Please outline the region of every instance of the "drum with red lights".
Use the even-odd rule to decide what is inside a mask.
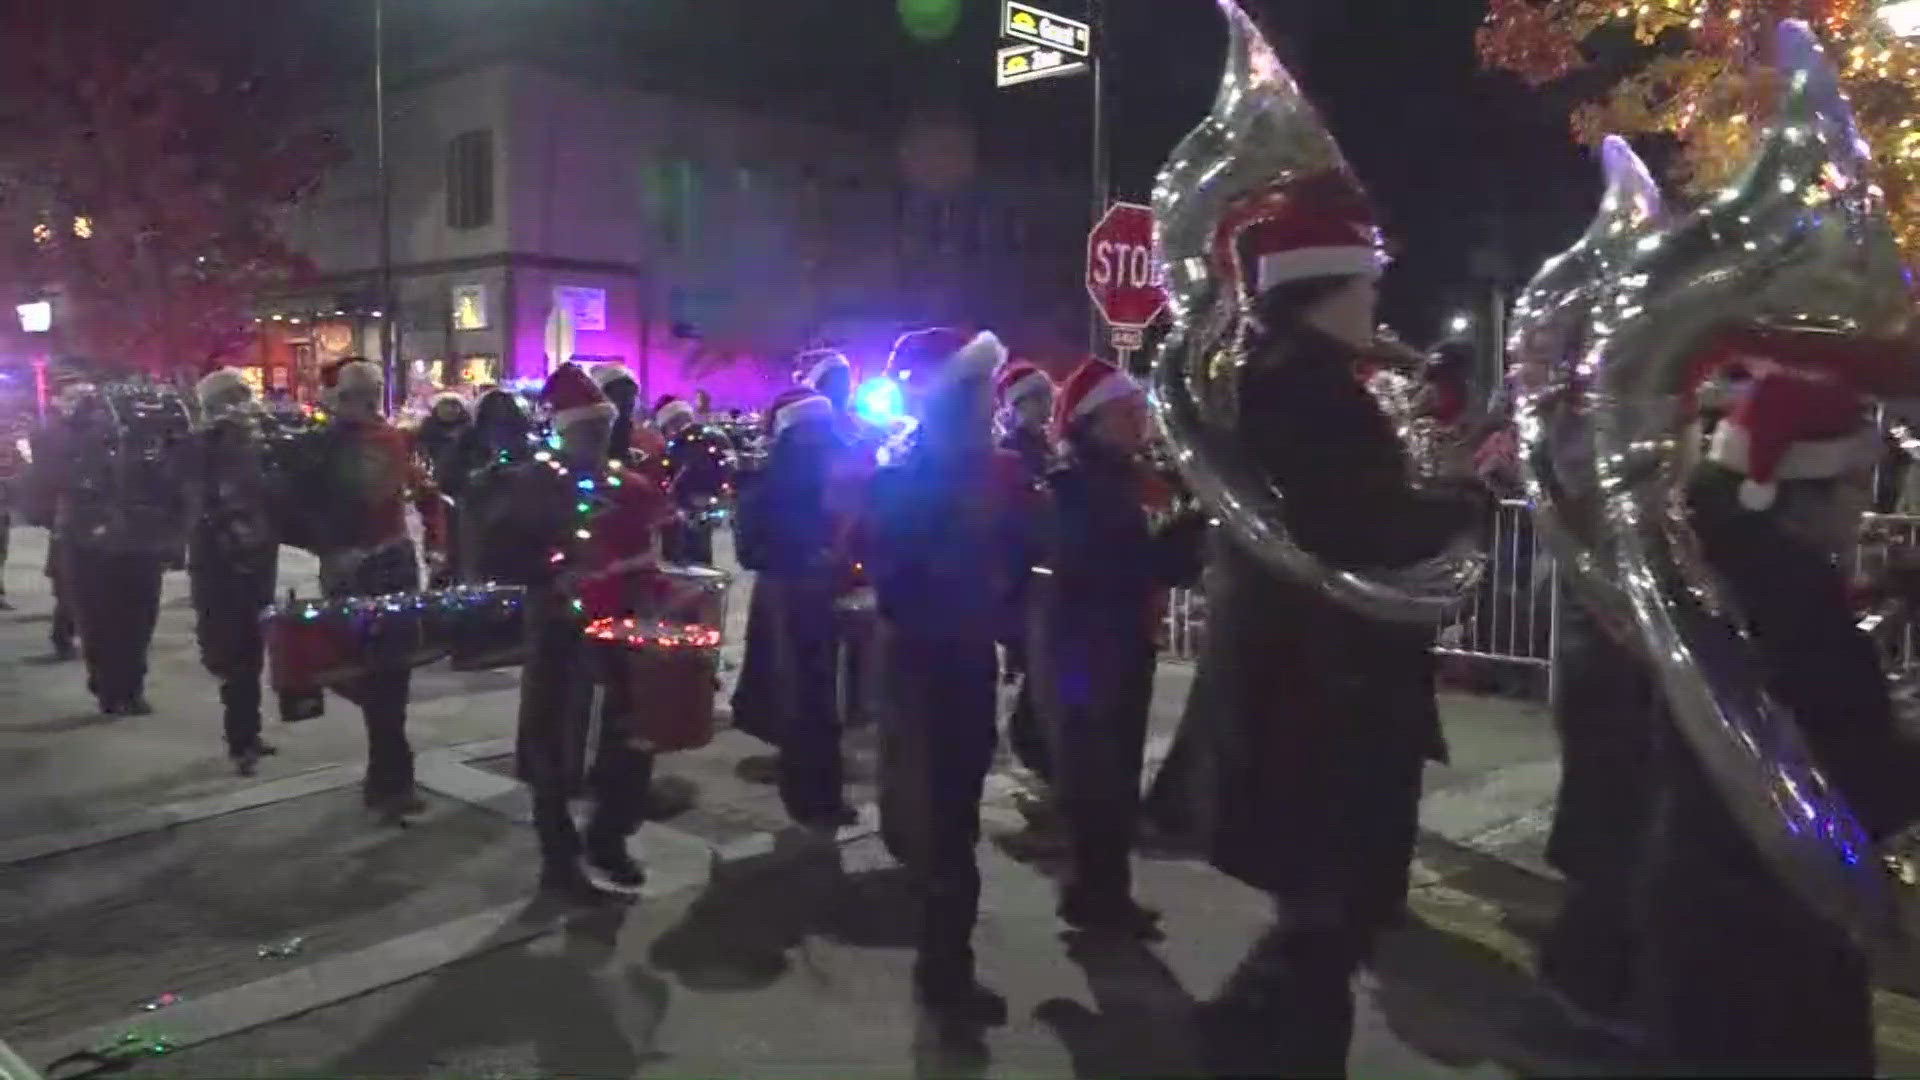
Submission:
[[[717,627],[639,619],[599,619],[587,625],[588,642],[607,653],[606,678],[625,680],[633,706],[622,719],[630,726],[629,735],[639,747],[656,753],[696,749],[711,743],[714,733],[714,708],[718,682],[720,633]]]

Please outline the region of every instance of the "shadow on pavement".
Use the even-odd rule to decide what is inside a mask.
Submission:
[[[1552,1003],[1540,993],[1532,974],[1476,941],[1446,931],[1417,919],[1382,940],[1372,968],[1378,980],[1371,992],[1394,1033],[1411,1047],[1447,1066],[1465,1069],[1492,1063],[1528,1075],[1626,1075],[1634,1065],[1630,1054],[1613,1043],[1572,1030]]]
[[[1137,941],[1110,936],[1070,932],[1064,935],[1068,958],[1084,970],[1097,1008],[1091,1011],[1079,1002],[1057,998],[1038,1005],[1034,1016],[1051,1029],[1067,1048],[1077,1078],[1175,1077],[1201,1075],[1193,1032],[1195,1002],[1154,950]]]
[[[328,1064],[324,1075],[347,1077],[425,1077],[433,1075],[473,1075],[488,1050],[512,1052],[504,1074],[520,1075],[527,1064],[540,1076],[625,1077],[663,1058],[652,1050],[653,1038],[670,1005],[671,990],[665,982],[636,966],[611,982],[602,971],[614,958],[620,930],[629,909],[623,906],[596,911],[565,922],[559,953],[537,953],[538,940],[465,962],[439,973],[423,993],[364,1042]],[[617,1001],[607,993],[613,984],[629,988],[633,1000]],[[530,1046],[531,1062],[520,1056]],[[530,909],[528,918],[543,918]]]
[[[851,875],[844,872],[840,847],[790,829],[779,836],[772,853],[729,863],[714,861],[708,887],[690,906],[681,922],[663,933],[653,944],[649,957],[654,967],[677,976],[689,989],[710,992],[752,991],[771,985],[791,969],[793,954],[809,936],[822,935],[851,945],[874,948],[909,948],[914,944],[913,903],[903,870],[893,867]]]

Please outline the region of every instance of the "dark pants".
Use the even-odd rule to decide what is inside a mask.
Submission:
[[[1033,697],[1034,686],[1028,663],[1025,639],[1012,639],[1003,643],[1006,660],[1005,676],[1018,684],[1015,703],[1007,724],[1008,741],[1017,761],[1043,781],[1052,781],[1052,770],[1047,737],[1036,710]]]
[[[768,589],[777,628],[773,640],[778,727],[781,733],[780,788],[785,809],[796,822],[804,822],[839,811],[844,804],[842,734],[836,678],[840,643],[834,608],[834,590],[826,579],[765,575],[756,587]]]
[[[712,566],[714,561],[713,548],[713,529],[711,525],[696,523],[676,522],[664,527],[662,534],[662,558],[670,564],[696,566]]]
[[[1152,641],[1141,641],[1136,656],[1124,655],[1132,649],[1066,650],[1069,667],[1061,673],[1081,694],[1057,688],[1052,709],[1056,727],[1053,740],[1057,801],[1068,824],[1072,863],[1063,898],[1070,903],[1113,905],[1124,903],[1131,895],[1131,856],[1141,809],[1140,790],[1156,660]]]
[[[89,689],[104,706],[123,704],[143,695],[147,666],[147,655],[158,615],[165,559],[158,555],[112,553],[76,546],[70,549],[66,568],[73,591],[75,612],[89,678]]]
[[[655,756],[632,745],[627,721],[636,707],[625,679],[608,667],[608,657],[589,646],[576,621],[551,617],[538,597],[529,603],[528,618],[531,641],[522,687],[517,744],[519,774],[532,791],[536,832],[544,865],[551,871],[569,870],[582,853],[583,841],[567,805],[584,755],[595,683],[605,682],[591,766],[584,771],[594,807],[583,845],[587,853],[620,851],[643,820]]]
[[[1350,979],[1367,956],[1366,943],[1370,935],[1320,923],[1298,921],[1283,912],[1280,922],[1263,934],[1203,1014],[1202,1038],[1210,1073],[1220,1076],[1344,1076],[1353,1027],[1354,1007]]]
[[[262,609],[272,604],[277,577],[277,547],[251,552],[222,552],[198,545],[189,554],[190,581],[196,616],[196,632],[204,668],[219,682],[225,739],[229,754],[237,754],[259,742],[261,727],[261,676],[264,664],[264,640],[260,618]]]
[[[1561,744],[1562,774],[1547,858],[1564,876],[1567,886],[1560,912],[1541,942],[1539,964],[1542,979],[1582,1009],[1603,1017],[1622,1018],[1629,1014],[1643,950],[1635,920],[1634,894],[1645,864],[1646,838],[1655,793],[1653,733],[1664,720],[1663,696],[1644,662],[1614,641],[1566,589],[1561,596],[1553,716]]]
[[[1661,732],[1660,769],[1666,784],[1658,799],[1644,899],[1646,958],[1645,1024],[1652,1038],[1656,1066],[1665,1074],[1698,1076],[1872,1076],[1876,1065],[1871,986],[1867,961],[1840,931],[1805,907],[1764,865],[1675,731]]]
[[[50,632],[50,641],[56,652],[65,653],[72,649],[77,632],[67,566],[66,542],[57,531],[49,530],[48,549],[44,572],[50,582],[54,600],[54,607]]]
[[[785,736],[779,731],[776,644],[778,617],[775,610],[778,587],[767,583],[767,574],[757,575],[752,587],[741,666],[730,703],[734,727],[778,749]]]
[[[937,994],[972,981],[974,970],[972,935],[977,918],[981,881],[975,853],[979,838],[979,807],[995,748],[997,658],[992,640],[912,640],[883,630],[884,668],[887,706],[883,714],[882,826],[889,848],[908,868],[922,904],[915,977],[923,989]]]
[[[375,670],[332,688],[361,709],[368,742],[368,766],[363,788],[369,797],[383,798],[407,795],[414,789],[414,758],[405,730],[410,693],[411,669],[404,667]],[[323,591],[330,597],[358,595],[371,596],[415,591],[419,586],[418,564],[411,543],[385,548],[368,558],[344,579],[330,580],[323,567]]]
[[[10,552],[10,535],[12,524],[11,511],[0,507],[0,569],[3,569]],[[5,596],[4,580],[0,578],[0,596]]]

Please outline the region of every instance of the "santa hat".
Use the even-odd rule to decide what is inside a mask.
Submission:
[[[1257,294],[1289,282],[1320,277],[1342,277],[1378,273],[1387,261],[1371,202],[1350,173],[1338,168],[1309,173],[1259,190],[1241,198],[1226,213],[1216,231],[1213,248],[1215,265],[1229,278],[1247,283],[1249,292]]]
[[[618,361],[606,361],[593,364],[589,371],[592,380],[603,392],[614,383],[625,381],[637,385],[637,381],[631,371]]]
[[[800,365],[804,370],[800,382],[808,387],[817,389],[826,375],[834,371],[846,371],[851,377],[851,365],[849,359],[842,353],[836,350],[824,349],[802,353],[798,359]]]
[[[384,388],[384,376],[380,365],[364,358],[350,357],[336,362],[322,369],[321,378],[325,399],[330,400],[336,399],[342,392],[356,391],[380,394]]]
[[[654,415],[655,426],[663,429],[677,422],[690,422],[697,418],[696,410],[691,404],[677,397],[669,397],[657,406]]]
[[[936,395],[970,378],[987,378],[1006,361],[1007,351],[995,335],[984,331],[970,338],[959,331],[945,327],[908,333],[897,340],[889,359],[888,369],[924,397]]]
[[[556,367],[541,391],[540,399],[551,409],[555,428],[561,430],[585,421],[612,421],[616,415],[616,410],[590,376],[578,366],[569,362]]]
[[[1013,360],[1002,366],[996,378],[996,398],[1001,408],[1010,408],[1026,397],[1043,392],[1051,394],[1054,388],[1051,379],[1040,369],[1027,361]]]
[[[1138,383],[1114,366],[1096,358],[1089,358],[1069,376],[1055,402],[1054,423],[1056,434],[1063,437],[1075,422],[1089,415],[1101,406],[1114,401],[1141,396],[1144,392]]]
[[[805,386],[796,386],[777,395],[767,409],[766,421],[769,434],[776,439],[795,424],[816,420],[830,422],[836,417],[832,404],[826,397]]]
[[[251,387],[239,370],[231,367],[224,367],[215,370],[204,376],[197,383],[195,389],[196,398],[203,412],[210,412],[216,403],[224,402],[237,396],[251,395]]]
[[[1763,511],[1773,506],[1781,480],[1829,479],[1871,467],[1879,453],[1879,443],[1866,422],[1864,399],[1844,383],[1775,371],[1758,376],[1715,431],[1707,459],[1746,477],[1739,490],[1739,502],[1750,511]]]

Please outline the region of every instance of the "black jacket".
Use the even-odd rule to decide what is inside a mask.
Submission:
[[[741,493],[737,509],[736,540],[738,558],[746,569],[785,576],[827,573],[836,530],[828,502],[828,485],[837,458],[846,448],[828,424],[801,424],[784,432],[771,450],[765,467]]]
[[[1378,622],[1333,602],[1316,589],[1276,574],[1222,530],[1207,574],[1208,632],[1191,698],[1157,811],[1172,811],[1172,825],[1193,828],[1216,867],[1260,889],[1329,903],[1358,928],[1378,926],[1396,919],[1402,910],[1424,758],[1444,754],[1434,695],[1431,628]],[[1328,338],[1312,334],[1290,349],[1264,348],[1241,384],[1239,433],[1285,498],[1286,523],[1295,539],[1336,567],[1353,569],[1404,566],[1438,553],[1485,514],[1485,497],[1437,497],[1413,489],[1406,454],[1386,415],[1358,380],[1351,351]]]
[[[917,640],[997,641],[1005,639],[1022,620],[1015,588],[1020,575],[1032,565],[1035,488],[1016,456],[997,450],[956,461],[916,447],[899,463],[879,471],[872,482],[864,540],[867,574],[875,588],[880,614],[893,633]]]

